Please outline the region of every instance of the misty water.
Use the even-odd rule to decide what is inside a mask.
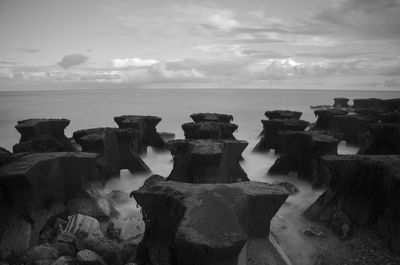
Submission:
[[[300,192],[290,197],[272,220],[271,229],[278,242],[294,264],[308,264],[318,250],[336,247],[335,238],[328,232],[329,240],[308,237],[304,235],[303,230],[310,227],[310,223],[300,215],[323,191],[315,190],[307,183],[298,179],[295,174],[288,176],[268,176],[266,173],[277,157],[272,152],[265,154],[258,154],[250,152],[259,139],[257,137],[262,129],[261,121],[266,110],[283,109],[295,110],[303,112],[302,119],[312,122],[316,120],[309,106],[332,104],[334,97],[361,98],[375,97],[384,98],[400,97],[399,92],[364,91],[262,90],[118,90],[103,90],[56,91],[48,92],[0,92],[0,146],[9,149],[19,140],[19,135],[14,127],[18,120],[30,118],[66,118],[72,121],[65,131],[68,138],[75,130],[98,127],[116,127],[112,117],[123,114],[154,115],[163,118],[157,128],[159,132],[171,132],[176,134],[176,138],[183,138],[182,124],[191,121],[189,115],[196,112],[214,112],[232,114],[234,118],[233,123],[240,125],[235,135],[237,139],[246,140],[249,144],[243,155],[244,159],[241,163],[250,180],[263,182],[288,181],[296,185]],[[149,175],[132,175],[124,169],[120,177],[112,180],[100,190],[104,194],[116,190],[130,192],[140,187]],[[149,148],[143,159],[155,175],[168,176],[172,168],[172,158],[169,152],[156,153]],[[119,206],[119,210],[127,217],[140,218],[140,210],[132,199],[131,203]],[[339,147],[339,154],[349,154],[356,153],[358,149],[342,142]]]

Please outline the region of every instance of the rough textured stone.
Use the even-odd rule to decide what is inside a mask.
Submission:
[[[356,108],[378,108],[383,100],[376,98],[365,98],[363,99],[353,99],[353,103],[354,103],[353,107]]]
[[[262,152],[267,152],[272,149],[274,149],[276,154],[282,152],[283,144],[279,140],[278,133],[282,131],[303,131],[309,124],[307,121],[290,119],[273,119],[271,120],[262,120],[263,126],[262,137],[259,142],[254,148],[253,151]]]
[[[168,178],[170,180],[193,183],[228,183],[248,180],[247,175],[241,167],[239,163],[242,153],[248,144],[246,141],[228,140],[175,140],[167,142],[167,147],[171,152],[174,158],[174,164],[173,169]]]
[[[101,256],[95,252],[87,249],[84,250],[80,251],[79,251],[77,255],[77,260],[80,265],[107,265],[107,264],[102,256]]]
[[[133,129],[128,128],[124,129],[116,128],[94,128],[92,129],[87,129],[74,132],[73,136],[76,142],[82,146],[82,150],[86,152],[92,152],[99,153],[101,157],[100,158],[105,164],[107,175],[111,176],[114,175],[119,175],[120,169],[128,169],[132,172],[149,172],[150,170],[138,154],[145,152],[141,148],[140,137],[139,132]],[[100,160],[97,164],[101,164]]]
[[[7,218],[1,218],[0,235],[0,250],[4,252],[17,249],[22,253],[29,246],[38,243],[40,231],[51,217],[66,211],[64,204],[67,199],[74,195],[85,191],[87,181],[91,166],[96,162],[97,154],[75,152],[59,153],[38,153],[15,156],[12,161],[4,165],[0,169],[0,186],[4,189],[5,197],[5,203],[1,205],[2,216]]]
[[[5,149],[1,147],[0,148],[0,166],[8,162],[12,155],[12,153]]]
[[[60,255],[57,250],[53,245],[49,244],[45,244],[41,245],[38,245],[30,249],[29,251],[24,258],[24,261],[26,265],[33,265],[38,264],[35,262],[42,260],[56,260]]]
[[[220,122],[229,123],[233,120],[233,116],[228,114],[210,113],[196,113],[189,116],[192,118],[195,123],[204,122]]]
[[[181,126],[184,132],[186,139],[223,139],[234,140],[235,138],[232,134],[237,130],[238,126],[236,124],[221,122],[206,122],[196,123],[192,122],[190,123],[186,123]]]
[[[52,263],[52,265],[76,265],[77,263],[77,259],[75,257],[67,256],[61,256],[61,257],[57,259],[57,260]]]
[[[114,118],[114,120],[120,128],[131,128],[137,130],[139,133],[141,144],[145,147],[149,146],[153,147],[157,149],[163,149],[165,144],[164,140],[161,137],[157,132],[156,128],[157,124],[161,121],[160,117],[153,116],[131,115],[121,115],[123,116],[118,116]]]
[[[286,131],[280,133],[280,137],[284,137],[286,142],[283,153],[275,162],[267,172],[271,174],[282,174],[286,175],[293,171],[297,172],[299,177],[311,181],[315,186],[319,186],[327,180],[321,179],[325,174],[322,175],[320,161],[321,156],[329,154],[337,154],[337,148],[339,141],[331,135],[319,131],[297,132]]]
[[[342,231],[347,229],[348,223],[363,226],[371,226],[375,228],[394,253],[400,254],[400,197],[398,196],[400,189],[400,156],[396,155],[373,156],[355,155],[333,155],[331,156],[324,156],[323,160],[327,165],[331,174],[331,178],[328,189],[308,208],[304,214],[312,220],[326,222],[332,225],[339,233],[343,234]]]
[[[338,132],[342,133],[341,138],[347,142],[348,144],[352,144],[360,146],[365,144],[367,140],[367,136],[369,129],[369,125],[373,123],[377,122],[377,120],[374,116],[360,115],[339,115],[334,117],[334,121],[335,126],[334,130]]]
[[[156,176],[157,180],[153,181],[150,176],[149,182],[131,194],[142,208],[146,225],[145,236],[138,249],[137,256],[139,260],[153,264],[231,264],[238,256],[243,246],[249,238],[266,238],[269,233],[270,220],[287,198],[288,194],[279,187],[265,183],[251,182],[245,182],[229,184],[194,184],[160,180],[159,176]]]
[[[350,106],[348,105],[349,99],[347,98],[334,98],[334,103],[333,107],[336,108],[347,108]]]
[[[301,118],[302,112],[297,111],[285,110],[275,110],[271,111],[266,111],[265,114],[266,117],[271,120],[276,119],[292,119],[297,120]]]
[[[315,110],[314,112],[317,117],[317,121],[312,129],[315,130],[334,130],[338,127],[337,126],[335,122],[335,118],[336,116],[340,116],[347,115],[348,111],[344,110],[334,109],[328,109],[326,110]]]
[[[369,125],[369,132],[366,144],[360,149],[359,154],[370,155],[374,154],[379,155],[383,155],[400,154],[400,123],[377,123]]]
[[[27,120],[18,121],[18,123],[15,127],[21,135],[20,142],[13,147],[13,151],[16,153],[23,152],[56,152],[75,151],[73,146],[68,139],[64,136],[64,129],[69,125],[70,121],[66,119],[29,119]]]

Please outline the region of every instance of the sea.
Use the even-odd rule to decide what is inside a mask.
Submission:
[[[271,223],[271,230],[284,251],[295,264],[312,264],[311,261],[320,251],[331,250],[333,245],[340,253],[340,242],[333,238],[327,242],[307,238],[302,231],[311,225],[301,214],[324,191],[312,189],[309,184],[297,179],[297,175],[283,176],[268,176],[267,171],[277,158],[273,152],[265,154],[258,154],[250,152],[259,140],[258,136],[262,130],[261,120],[265,119],[264,112],[268,110],[294,110],[303,112],[301,119],[314,123],[316,119],[310,106],[321,105],[332,105],[334,97],[357,98],[380,98],[387,99],[400,97],[400,92],[392,91],[355,91],[333,90],[309,90],[287,89],[283,90],[265,89],[111,89],[87,90],[80,90],[50,91],[0,92],[0,146],[12,151],[12,146],[18,142],[20,136],[14,127],[19,120],[31,118],[68,118],[71,122],[64,133],[70,138],[73,132],[80,129],[100,127],[116,127],[113,117],[124,114],[139,115],[154,115],[163,118],[157,127],[159,132],[170,132],[175,134],[177,139],[183,138],[182,124],[191,121],[190,114],[200,112],[211,112],[231,114],[234,118],[233,122],[239,126],[235,135],[237,139],[246,140],[249,144],[243,155],[244,159],[241,163],[250,180],[272,183],[276,181],[289,181],[296,185],[301,192],[290,197],[277,213]],[[101,191],[105,194],[116,189],[128,192],[139,188],[148,175],[133,175],[125,171],[121,171],[121,176],[107,183]],[[172,168],[172,157],[169,152],[154,152],[149,148],[148,153],[143,158],[154,174],[168,176]],[[342,142],[339,146],[338,154],[355,154],[359,148]],[[140,214],[135,205],[124,205],[120,210]]]

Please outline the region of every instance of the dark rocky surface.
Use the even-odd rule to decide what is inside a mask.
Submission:
[[[311,129],[316,130],[334,130],[338,127],[337,126],[335,122],[335,117],[340,116],[347,115],[348,111],[347,110],[335,109],[327,109],[325,110],[315,110],[314,113],[317,118],[317,120],[313,128]]]
[[[120,128],[131,128],[137,130],[139,133],[140,141],[144,147],[150,146],[157,149],[163,149],[165,146],[165,142],[158,133],[156,129],[157,124],[161,121],[160,117],[153,116],[135,115],[124,115],[120,116],[114,117],[114,121],[117,123]]]
[[[246,141],[230,140],[174,140],[167,142],[167,147],[173,156],[174,160],[173,169],[168,177],[169,180],[193,183],[228,183],[248,180],[247,175],[241,167],[239,163],[242,153],[248,144]]]
[[[292,119],[297,120],[301,118],[302,112],[297,111],[285,110],[274,110],[270,111],[266,111],[265,114],[266,117],[271,120],[276,119]]]
[[[68,139],[64,136],[64,129],[69,125],[70,121],[66,119],[28,119],[26,120],[18,121],[18,123],[15,127],[21,135],[20,140],[18,144],[14,145],[13,150],[15,153],[26,152],[52,152],[75,151],[73,146]]]
[[[369,125],[377,122],[377,118],[373,116],[363,115],[339,115],[334,118],[334,122],[335,126],[334,130],[340,134],[340,138],[344,140],[349,144],[360,146],[364,145],[367,141],[369,128]]]
[[[334,103],[333,107],[336,108],[347,108],[350,106],[348,105],[349,99],[347,98],[334,98]]]
[[[280,137],[284,138],[285,145],[282,154],[269,169],[268,173],[273,174],[280,174],[287,175],[292,171],[297,172],[299,177],[311,181],[316,186],[320,186],[326,182],[325,178],[324,168],[321,164],[320,158],[324,155],[331,154],[337,154],[337,149],[339,141],[331,135],[324,132],[316,131],[298,132],[286,131],[280,133]]]
[[[121,169],[129,169],[132,173],[139,172],[149,172],[150,170],[138,154],[141,152],[141,146],[139,132],[130,128],[123,129],[119,128],[95,128],[91,129],[80,130],[73,133],[73,137],[77,143],[81,145],[82,151],[100,153],[100,161],[98,161],[99,167],[104,164],[107,176],[118,175]]]
[[[387,155],[400,154],[400,123],[376,123],[368,126],[368,135],[367,140],[364,146],[360,149],[358,154],[369,155]]]
[[[144,237],[138,248],[137,256],[140,265],[148,262],[152,264],[236,264],[239,253],[246,242],[250,238],[264,238],[268,236],[270,220],[287,198],[288,194],[279,187],[265,183],[251,182],[245,182],[229,184],[194,184],[171,181],[164,181],[158,175],[148,179],[140,189],[132,192],[131,194],[142,208],[146,224],[146,229]]]
[[[191,114],[190,116],[193,120],[195,123],[204,122],[220,122],[229,123],[233,120],[233,116],[228,114],[210,113],[193,113],[195,114]]]
[[[332,155],[323,157],[323,161],[327,164],[331,175],[331,179],[329,183],[329,188],[305,211],[304,215],[313,220],[327,223],[340,235],[344,237],[349,237],[355,226],[366,227],[370,227],[377,231],[378,233],[393,252],[400,254],[400,200],[398,195],[400,187],[400,156],[378,155],[365,156],[359,155]]]
[[[186,139],[223,139],[234,140],[235,138],[232,134],[237,130],[238,126],[235,124],[223,122],[210,122],[206,122],[196,123],[192,122],[183,124],[182,127]]]
[[[254,148],[253,151],[260,152],[267,152],[272,149],[274,149],[276,153],[281,153],[284,144],[280,140],[278,136],[279,132],[284,131],[304,131],[309,124],[307,121],[292,119],[273,119],[271,120],[262,120],[263,126],[262,137],[259,142]]]

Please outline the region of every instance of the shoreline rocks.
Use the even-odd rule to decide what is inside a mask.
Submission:
[[[284,110],[274,110],[270,111],[267,111],[264,113],[266,117],[270,120],[279,119],[298,120],[299,120],[302,114],[303,113],[298,111]]]
[[[186,139],[220,139],[233,140],[236,138],[232,134],[237,130],[238,126],[236,124],[221,122],[212,122],[206,121],[208,122],[201,122],[197,123],[193,122],[183,124],[182,127]]]

